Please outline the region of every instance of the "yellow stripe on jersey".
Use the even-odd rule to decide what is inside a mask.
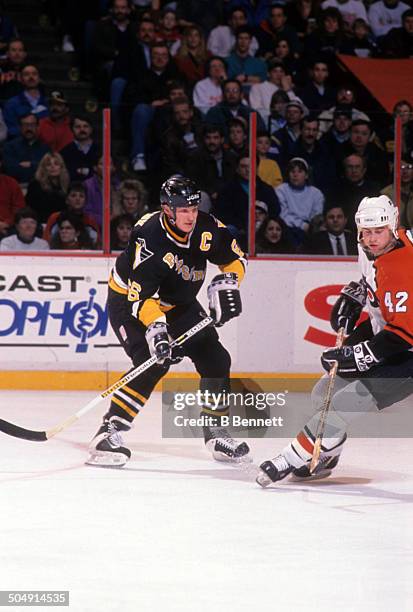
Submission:
[[[160,306],[160,299],[149,298],[144,301],[142,306],[139,312],[139,319],[146,327],[159,318],[165,316]]]
[[[227,408],[223,410],[217,409],[209,409],[203,406],[201,412],[208,415],[217,416],[227,416],[229,413],[229,409]]]
[[[238,284],[240,285],[245,275],[245,270],[244,266],[241,261],[238,259],[231,262],[231,263],[219,266],[219,269],[224,273],[236,273],[238,278]]]
[[[131,416],[136,417],[138,413],[138,412],[133,410],[128,406],[124,402],[114,395],[111,400],[115,403]]]
[[[163,218],[164,222],[164,225],[166,230],[175,240],[184,244],[188,243],[189,238],[189,234],[186,234],[184,237],[177,234],[170,225],[168,221],[167,215],[165,214]]]
[[[113,277],[113,275],[111,272],[108,283],[110,288],[116,292],[123,295],[127,295],[129,290],[119,286],[116,282]]]
[[[136,391],[130,388],[129,386],[125,385],[124,385],[122,389],[128,394],[136,398],[142,402],[144,404],[145,404],[147,400],[148,399]]]

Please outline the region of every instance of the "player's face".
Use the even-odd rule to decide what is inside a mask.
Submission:
[[[181,207],[176,209],[175,222],[176,227],[180,230],[186,233],[190,233],[193,229],[196,223],[197,218],[198,214],[198,207],[194,206],[189,207]]]
[[[373,228],[362,228],[362,242],[365,247],[375,255],[380,255],[389,245],[393,241],[393,236],[392,232],[388,226],[383,227]]]

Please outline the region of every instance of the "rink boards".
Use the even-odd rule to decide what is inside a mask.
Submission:
[[[103,256],[63,257],[49,255],[45,257],[8,256],[1,258],[0,291],[0,348],[3,371],[0,375],[0,387],[7,388],[91,389],[104,387],[121,372],[128,368],[128,361],[109,326],[106,307],[107,279],[114,260]],[[286,373],[292,376],[316,375],[319,371],[319,355],[323,347],[333,345],[336,340],[329,324],[330,310],[343,284],[359,278],[355,260],[336,261],[318,260],[250,260],[247,274],[242,286],[243,314],[219,330],[220,337],[232,356],[232,372],[271,378]],[[218,271],[211,265],[199,297],[203,305],[207,308],[206,287],[209,281]],[[185,360],[174,369],[174,375],[192,376],[191,362]]]

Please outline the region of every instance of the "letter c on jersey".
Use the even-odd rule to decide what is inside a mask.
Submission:
[[[209,232],[203,232],[201,237],[200,250],[206,252],[204,251],[209,251],[211,246],[212,234]]]

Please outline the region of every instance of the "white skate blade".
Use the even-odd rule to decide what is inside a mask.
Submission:
[[[101,467],[122,467],[130,460],[125,454],[121,453],[101,451],[94,450],[85,462],[86,465]]]
[[[310,482],[326,478],[332,473],[332,470],[330,470],[326,469],[307,477],[303,477],[297,476],[292,473],[290,476],[289,480],[292,482]]]
[[[265,488],[271,484],[273,484],[273,482],[264,471],[260,470],[256,478],[256,483],[262,487]]]

